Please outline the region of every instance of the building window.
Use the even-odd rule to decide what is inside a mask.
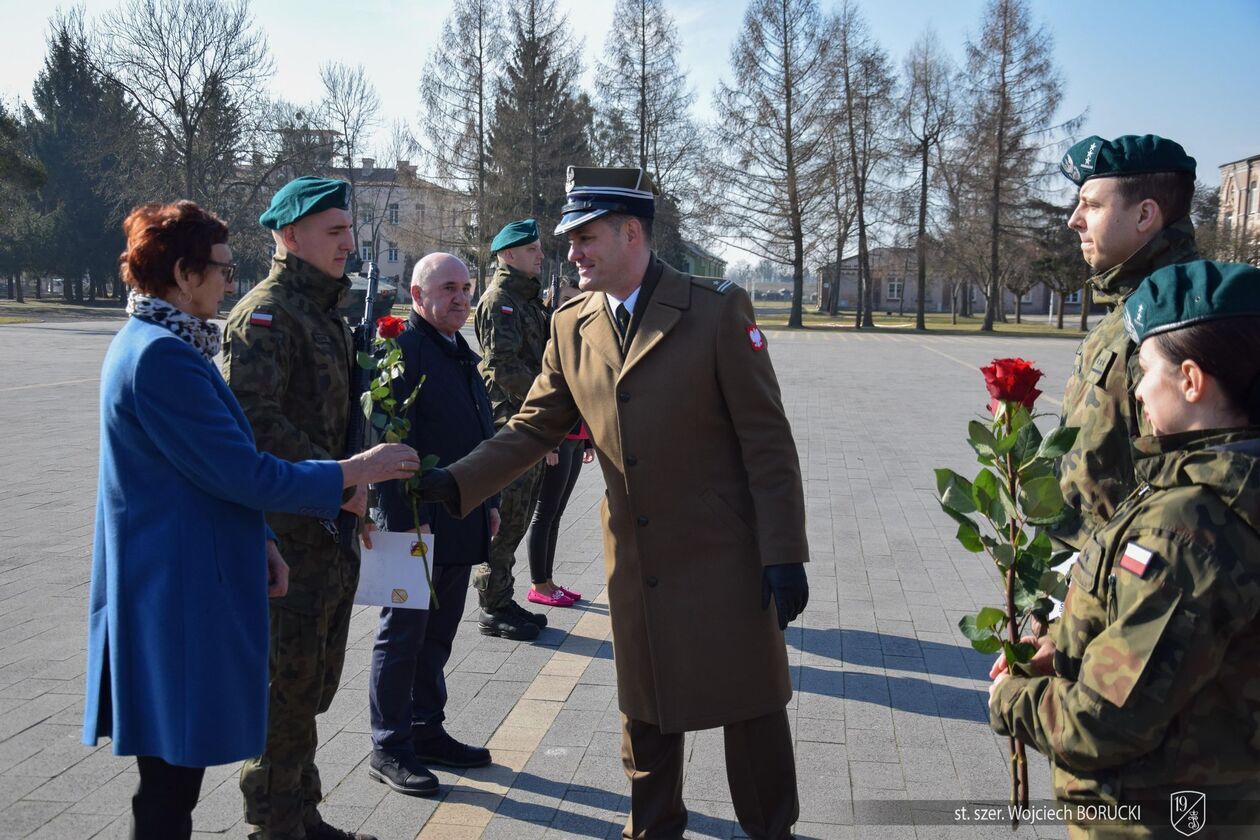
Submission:
[[[398,250],[397,243],[393,242],[388,242],[387,259],[389,262],[393,263],[398,261]]]
[[[1081,290],[1076,290],[1069,294],[1064,299],[1064,301],[1069,304],[1080,304],[1081,300]]]
[[[417,208],[418,216],[420,224],[423,227],[425,220],[425,207],[423,203],[418,203]]]
[[[364,210],[364,222],[367,224],[373,224],[374,220],[374,211],[371,207]]]
[[[391,225],[399,225],[399,204],[393,203],[388,206],[387,222]]]
[[[1029,305],[1033,303],[1033,291],[1030,289],[1021,296],[1020,301],[1022,305]]]
[[[1253,213],[1260,212],[1260,180],[1253,180],[1251,183],[1250,208],[1248,212]]]
[[[900,280],[888,280],[887,287],[886,299],[890,301],[901,301],[904,283]]]
[[[365,261],[369,261],[373,259],[373,246],[371,240],[362,240],[360,248],[360,257]]]

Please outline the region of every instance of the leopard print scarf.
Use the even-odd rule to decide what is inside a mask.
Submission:
[[[133,291],[129,295],[126,311],[130,315],[166,328],[198,350],[210,363],[220,351],[221,345],[221,333],[217,325],[184,312],[163,299]]]

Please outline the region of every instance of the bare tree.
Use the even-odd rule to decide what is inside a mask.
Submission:
[[[855,321],[857,327],[873,327],[873,283],[870,259],[869,226],[869,196],[874,170],[889,156],[888,130],[895,115],[892,109],[893,78],[886,54],[871,38],[856,5],[846,0],[828,25],[827,40],[831,43],[832,77],[839,89],[836,128],[842,135],[848,162],[847,169],[852,182],[852,193],[858,241],[858,274],[861,287]]]
[[[420,85],[426,152],[440,183],[468,197],[468,208],[475,220],[470,239],[462,245],[474,253],[477,263],[477,293],[484,288],[486,268],[490,262],[488,229],[487,174],[489,132],[492,120],[494,91],[501,62],[502,17],[499,0],[458,0],[443,25],[440,40],[426,61]]]
[[[360,197],[358,193],[359,160],[379,122],[380,100],[375,88],[367,76],[363,65],[348,66],[334,61],[321,65],[319,72],[324,94],[320,107],[320,120],[327,129],[337,134],[336,150],[345,170],[344,176],[350,184],[350,212],[357,245],[363,222],[359,213]]]
[[[125,92],[157,137],[161,169],[172,177],[158,194],[183,195],[232,216],[231,197],[225,191],[224,172],[231,172],[268,127],[263,87],[273,68],[264,36],[256,30],[246,0],[127,0],[119,9],[106,13],[99,23],[100,66]]]
[[[987,175],[987,240],[989,251],[986,311],[982,330],[991,331],[998,312],[1001,270],[1000,258],[1002,227],[1012,207],[1044,173],[1038,162],[1062,96],[1062,79],[1053,62],[1053,38],[1043,27],[1033,25],[1028,0],[990,0],[982,18],[984,22],[979,39],[967,43],[970,116],[969,137],[981,153],[980,160]]]
[[[680,41],[677,28],[661,0],[617,0],[604,51],[605,59],[596,62],[599,79],[597,118],[601,124],[602,139],[611,145],[602,156],[623,165],[633,161],[650,173],[663,196],[677,208],[679,226],[685,226],[692,214],[699,161],[703,153],[702,136],[688,114],[696,95],[688,88],[686,76],[677,63]],[[659,253],[663,232],[659,221],[656,227]]]
[[[817,209],[827,188],[824,168],[828,159],[824,142],[829,117],[831,85],[828,41],[822,35],[822,24],[816,0],[752,0],[745,14],[743,27],[730,54],[733,84],[720,83],[714,98],[721,135],[713,140],[716,159],[715,180],[728,188],[723,213],[728,229],[739,233],[727,240],[734,246],[774,262],[792,267],[793,288],[788,327],[801,327],[807,221]]]
[[[927,233],[931,164],[933,156],[956,127],[957,117],[953,92],[956,74],[933,31],[929,29],[922,34],[911,49],[904,66],[906,85],[901,115],[902,126],[907,140],[906,156],[916,159],[919,165],[916,248],[917,264],[916,330],[925,330],[926,275],[929,243]]]

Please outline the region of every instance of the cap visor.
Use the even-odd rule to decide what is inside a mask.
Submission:
[[[554,235],[561,235],[575,229],[607,214],[612,211],[605,209],[596,209],[594,210],[586,210],[568,213],[563,216],[554,231]]]

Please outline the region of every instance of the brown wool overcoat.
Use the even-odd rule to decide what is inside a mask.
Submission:
[[[590,430],[608,488],[601,513],[620,710],[627,716],[658,725],[665,733],[708,728],[761,716],[784,707],[792,695],[785,646],[773,607],[762,609],[762,566],[807,561],[803,493],[798,457],[770,357],[746,293],[728,281],[689,277],[656,260],[647,271],[661,273],[624,357],[604,293],[581,294],[555,314],[542,369],[521,410],[497,435],[451,466],[465,514],[544,456],[583,417]]]

